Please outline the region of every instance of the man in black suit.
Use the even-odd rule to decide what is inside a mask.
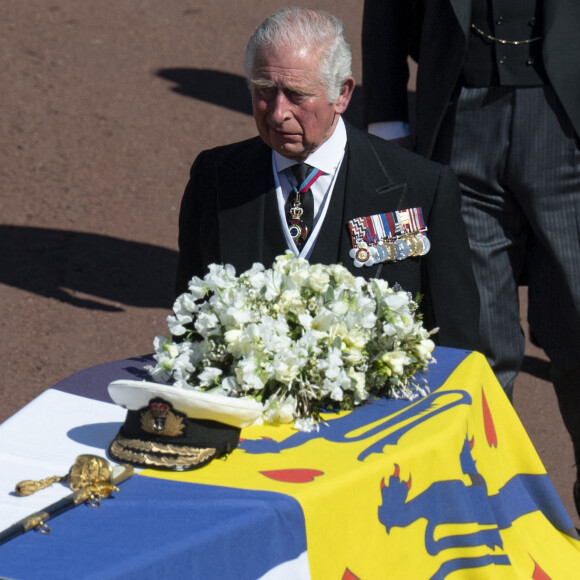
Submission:
[[[342,263],[354,273],[368,278],[379,276],[413,294],[422,294],[420,305],[427,329],[440,328],[434,340],[442,345],[472,349],[478,348],[478,297],[470,261],[466,233],[461,219],[458,183],[450,169],[431,162],[346,124],[341,117],[349,103],[355,83],[351,73],[351,53],[340,21],[326,12],[296,8],[279,11],[264,21],[252,36],[246,51],[246,70],[259,137],[202,152],[193,164],[181,207],[179,223],[179,263],[176,284],[177,293],[185,292],[192,276],[204,276],[210,263],[230,263],[240,273],[259,261],[269,268],[277,256],[289,250],[316,263]],[[306,180],[295,177],[292,166],[308,164]]]
[[[565,424],[572,438],[580,480],[580,31],[580,2],[573,0],[365,0],[363,23],[363,81],[368,130],[386,138],[404,138],[408,131],[407,88],[409,55],[417,61],[415,151],[440,162],[452,165],[462,187],[462,212],[466,223],[481,300],[480,326],[482,347],[507,394],[511,397],[513,381],[523,361],[524,339],[519,316],[518,285],[525,275],[528,286],[530,328],[551,360],[552,377]],[[575,485],[575,497],[580,514],[580,482]]]

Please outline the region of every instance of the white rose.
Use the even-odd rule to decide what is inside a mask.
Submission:
[[[355,394],[355,401],[360,402],[368,397],[368,392],[366,389],[366,377],[364,372],[356,371],[352,368],[349,368],[347,373],[350,379],[354,382],[354,386],[352,389]]]
[[[394,374],[398,375],[402,375],[404,371],[404,366],[410,363],[410,360],[408,356],[404,351],[396,350],[396,351],[384,353],[380,359],[389,366],[392,370]]]
[[[431,354],[434,350],[435,346],[434,342],[430,339],[423,339],[419,343],[415,345],[413,349],[417,355],[421,360],[428,360],[431,358]]]
[[[328,273],[321,268],[313,268],[313,271],[312,271],[308,281],[310,286],[315,292],[320,293],[324,292],[328,286],[330,281],[330,277]]]
[[[203,371],[198,375],[198,386],[203,387],[213,386],[216,384],[215,380],[222,374],[222,370],[214,367],[205,367]]]
[[[199,314],[199,315],[194,324],[194,327],[197,332],[204,337],[209,335],[216,334],[216,331],[219,327],[219,322],[218,317],[213,313],[207,312],[203,312]]]
[[[296,403],[295,399],[291,396],[287,396],[284,401],[280,400],[279,396],[272,395],[266,402],[264,405],[263,417],[266,422],[271,423],[278,421],[282,423],[288,423],[293,421]]]
[[[345,344],[350,348],[353,348],[358,350],[362,350],[366,345],[368,340],[368,336],[367,334],[355,329],[351,329],[348,333],[343,339]]]
[[[274,362],[271,367],[275,379],[283,383],[287,384],[291,382],[299,375],[303,361],[297,358],[290,353],[279,353],[279,355]]]
[[[292,267],[287,275],[289,280],[295,288],[301,288],[309,278],[309,263],[305,260],[299,260],[292,264]]]

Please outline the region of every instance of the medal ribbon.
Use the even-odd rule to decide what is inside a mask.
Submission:
[[[349,221],[349,226],[353,247],[357,246],[364,241],[367,245],[371,246],[387,240],[391,241],[410,233],[412,234],[427,231],[424,220],[421,206],[404,210],[399,210],[370,216],[355,218]]]
[[[303,247],[313,225],[314,215],[314,205],[312,194],[307,198],[303,200],[303,194],[309,192],[312,186],[316,181],[324,172],[316,168],[313,168],[306,164],[300,164],[291,167],[292,172],[300,183],[291,187],[294,194],[294,200],[292,203],[289,198],[287,203],[291,204],[289,225],[291,237],[300,251]],[[303,179],[304,171],[308,172]],[[296,212],[295,216],[292,212]]]
[[[324,172],[314,167],[308,174],[300,186],[297,188],[293,186],[294,191],[298,193],[303,193],[309,190],[316,181]]]
[[[355,267],[369,266],[388,261],[401,261],[410,256],[415,257],[422,256],[429,252],[430,243],[425,233],[427,229],[424,221],[421,207],[406,209],[363,217],[354,218],[348,222],[353,248],[348,254],[353,258]]]

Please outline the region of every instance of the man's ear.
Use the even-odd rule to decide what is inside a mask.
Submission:
[[[353,77],[349,77],[343,84],[341,88],[339,96],[334,104],[336,114],[343,114],[346,110],[350,102],[354,89],[355,85],[355,81]]]

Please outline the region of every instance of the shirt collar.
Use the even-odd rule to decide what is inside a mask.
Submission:
[[[303,161],[327,174],[333,174],[343,156],[347,141],[346,128],[342,117],[340,117],[332,135],[317,149],[307,158]],[[289,167],[296,164],[294,160],[284,157],[274,150],[273,152],[277,171],[280,173]]]

